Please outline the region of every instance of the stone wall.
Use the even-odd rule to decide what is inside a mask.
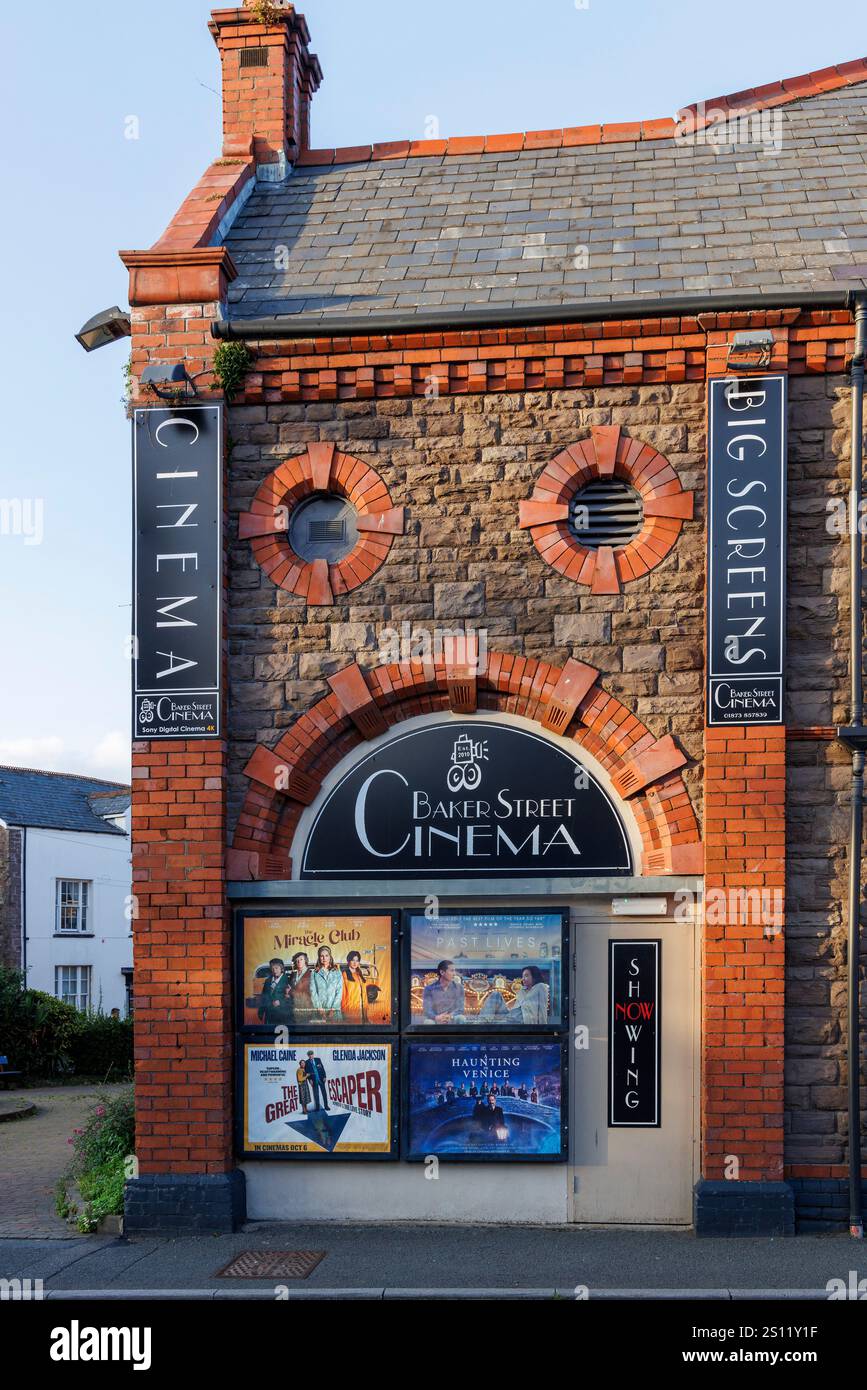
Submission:
[[[408,506],[407,532],[395,541],[384,567],[365,585],[327,607],[307,608],[304,600],[275,588],[253,561],[247,541],[232,545],[230,591],[230,813],[233,823],[247,785],[241,770],[258,742],[269,745],[326,691],[325,677],[355,659],[363,666],[378,664],[381,630],[408,622],[424,628],[469,626],[486,630],[488,646],[561,664],[570,654],[598,668],[603,687],[625,702],[657,736],[673,732],[693,761],[686,778],[697,810],[701,800],[702,678],[704,387],[689,383],[588,390],[237,407],[231,411],[231,513],[246,509],[264,475],[314,440],[329,440],[378,469],[396,504]],[[674,551],[650,574],[625,586],[620,596],[595,596],[547,567],[518,523],[518,504],[530,495],[542,467],[563,447],[587,436],[592,425],[612,423],[659,449],[679,473],[684,488],[698,487],[696,520],[687,524]]]
[[[788,1165],[808,1165],[817,1177],[844,1161],[847,1129],[845,1052],[847,971],[846,920],[851,761],[847,751],[830,736],[831,726],[848,721],[849,642],[848,537],[829,531],[828,499],[847,497],[849,474],[849,379],[839,376],[792,379],[789,442],[788,717],[791,728],[824,726],[824,737],[789,737],[787,753],[786,1090],[787,1129],[786,1156]]]

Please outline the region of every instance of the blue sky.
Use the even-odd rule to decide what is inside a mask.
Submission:
[[[116,249],[150,246],[220,146],[219,63],[206,23],[210,6],[197,0],[87,0],[74,6],[55,0],[50,4],[2,7],[0,46],[5,58],[1,99],[5,209],[0,228],[4,323],[0,346],[5,402],[0,448],[0,545],[0,761],[122,778],[128,776],[129,668],[125,647],[130,617],[130,432],[121,403],[125,344],[84,355],[72,335],[91,314],[116,302],[126,308],[127,278]],[[439,0],[430,6],[403,0],[312,0],[303,6],[325,77],[313,107],[313,144],[326,146],[425,136],[434,117],[441,135],[479,134],[671,115],[681,105],[862,56],[853,0],[731,0],[717,7],[689,1],[591,0],[585,9],[575,0]],[[130,116],[137,117],[138,139],[129,139]]]

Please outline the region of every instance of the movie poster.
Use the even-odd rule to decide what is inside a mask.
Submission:
[[[243,1153],[251,1155],[388,1155],[392,1150],[392,1044],[365,1041],[321,1042],[315,1039],[284,1046],[246,1040],[242,1045],[243,1109]]]
[[[565,950],[562,913],[452,913],[429,919],[421,914],[410,916],[410,939],[409,1024],[448,1028],[472,1026],[514,1029],[529,1027],[558,1028],[564,1026],[563,967]]]
[[[407,1042],[407,1158],[435,1156],[443,1158],[559,1159],[565,1155],[562,1114],[562,1058],[560,1042],[532,1042],[492,1038],[484,1042]]]
[[[239,952],[241,1023],[244,1028],[275,1028],[281,1026],[301,1030],[323,1027],[386,1028],[393,1026],[393,924],[391,914],[374,915],[266,916],[245,915],[239,922]]]

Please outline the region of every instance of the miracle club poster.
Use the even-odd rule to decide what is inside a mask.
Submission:
[[[450,1027],[479,1026],[489,1029],[492,1025],[515,1029],[529,1026],[555,1028],[563,1026],[563,921],[560,913],[509,913],[487,914],[458,913],[430,918],[414,914],[410,919],[410,1024]]]
[[[244,1154],[354,1155],[391,1153],[393,1045],[355,1041],[336,1043],[316,1039],[285,1046],[247,1041],[242,1045]]]
[[[407,1042],[408,1074],[407,1158],[435,1156],[458,1159],[470,1157],[556,1160],[564,1155],[562,1112],[562,1060],[560,1043],[493,1040],[483,1042]]]
[[[240,922],[240,950],[242,1025],[246,1028],[288,1027],[302,1029],[325,1027],[390,1028],[392,1021],[392,917],[388,914],[375,915],[291,916],[244,916]]]

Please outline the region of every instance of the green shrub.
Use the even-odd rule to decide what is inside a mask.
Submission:
[[[79,1030],[84,1016],[72,1006],[45,993],[27,988],[22,973],[0,966],[0,1053],[8,1056],[10,1068],[18,1070],[26,1077],[62,1075],[71,1072],[73,1039]]]
[[[114,1019],[98,1013],[82,1013],[73,1006],[40,991],[27,988],[23,973],[0,967],[0,1054],[9,1056],[9,1065],[28,1079],[76,1075],[118,1080],[130,1078],[132,1072],[133,1028],[131,1020]]]
[[[99,1077],[104,1081],[128,1079],[132,1073],[133,1049],[133,1021],[115,1019],[99,1014],[88,1015],[79,1015],[80,1023],[71,1040],[71,1058],[75,1074]]]
[[[124,1187],[126,1179],[123,1158],[115,1158],[109,1162],[81,1176],[77,1185],[84,1201],[83,1211],[77,1215],[76,1223],[79,1230],[86,1233],[94,1230],[106,1215],[122,1215],[124,1208]]]
[[[58,1216],[65,1221],[77,1215],[77,1209],[70,1199],[68,1188],[68,1177],[61,1177],[55,1187],[55,1210]]]
[[[98,1095],[93,1103],[90,1115],[83,1129],[76,1131],[73,1137],[73,1157],[72,1175],[77,1177],[100,1168],[118,1157],[122,1159],[134,1153],[135,1137],[134,1093],[131,1086],[115,1094]]]
[[[223,389],[226,400],[230,403],[242,387],[245,378],[253,364],[253,357],[246,342],[240,341],[222,342],[214,353],[213,364],[213,373]]]
[[[78,1229],[84,1232],[93,1231],[104,1216],[123,1213],[123,1199],[127,1157],[135,1152],[134,1088],[130,1087],[117,1094],[97,1097],[84,1128],[75,1132],[73,1138],[73,1162],[68,1180],[76,1183],[84,1203],[82,1212],[68,1206],[69,1215],[75,1215]]]

